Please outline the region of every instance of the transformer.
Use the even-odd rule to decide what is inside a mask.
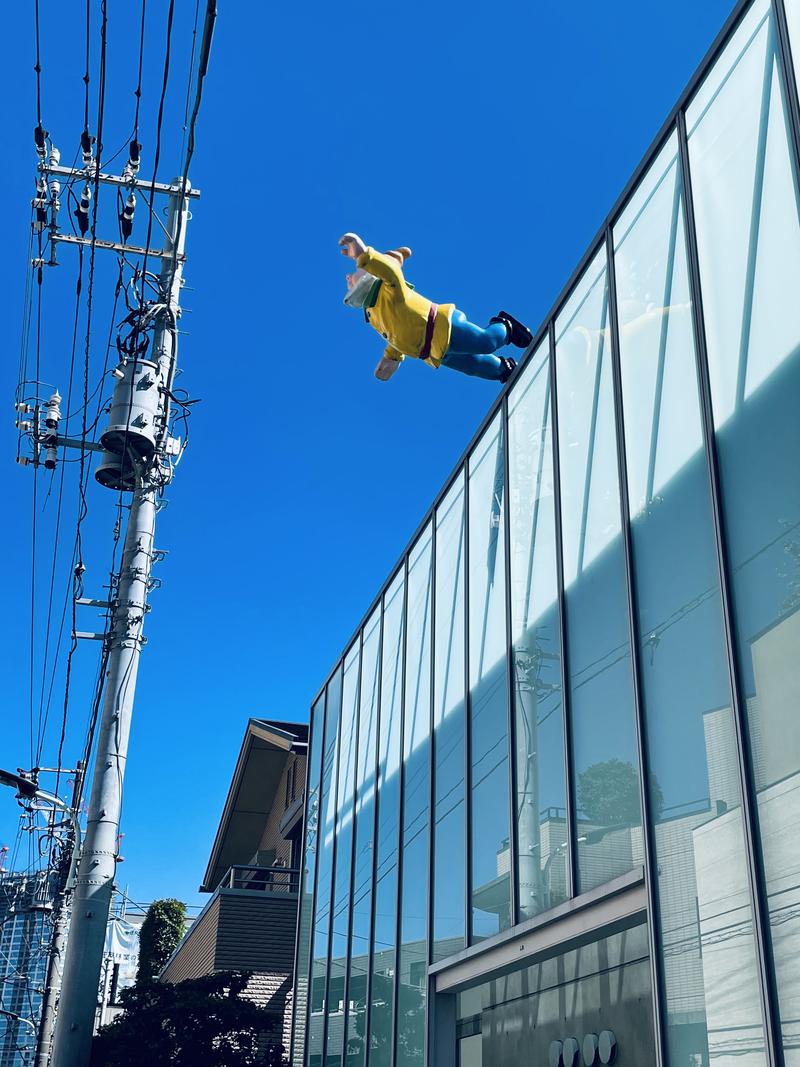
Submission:
[[[119,455],[126,451],[139,459],[150,459],[155,449],[160,400],[160,373],[158,364],[148,360],[131,360],[121,364],[114,373],[117,380],[111,406],[108,426],[99,440],[105,451]]]

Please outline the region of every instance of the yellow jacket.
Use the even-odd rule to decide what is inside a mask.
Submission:
[[[432,302],[414,291],[405,280],[400,265],[395,258],[369,248],[357,258],[357,265],[382,281],[375,304],[364,312],[370,325],[388,342],[384,353],[389,359],[402,360],[405,355],[418,358],[424,345],[427,323]],[[453,304],[438,305],[429,356],[425,362],[438,368],[450,344]]]

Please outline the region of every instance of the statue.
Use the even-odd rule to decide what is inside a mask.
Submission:
[[[531,343],[532,336],[528,328],[505,311],[500,311],[484,329],[467,320],[466,315],[452,304],[436,304],[416,292],[403,276],[403,265],[412,253],[406,246],[384,253],[367,246],[355,233],[346,233],[339,241],[342,254],[355,260],[357,269],[347,276],[348,291],[344,301],[347,306],[363,309],[366,320],[387,342],[383,355],[374,372],[379,380],[388,381],[407,355],[435,368],[442,366],[483,379],[506,382],[516,368],[516,360],[495,354],[497,350],[509,344],[524,349]]]

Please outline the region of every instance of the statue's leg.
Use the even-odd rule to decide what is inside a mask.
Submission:
[[[468,321],[464,313],[457,309],[453,313],[451,321],[451,335],[448,353],[467,354],[477,355],[494,353],[498,349],[508,343],[508,329],[501,321],[490,324],[487,328],[482,328]]]
[[[492,354],[448,352],[440,365],[468,375],[478,377],[486,380],[501,381],[506,375],[505,361]]]

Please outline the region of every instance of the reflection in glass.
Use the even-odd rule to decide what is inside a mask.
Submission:
[[[401,909],[401,930],[397,970],[399,981],[397,1035],[395,1067],[422,1067],[424,1053],[427,982],[427,945],[428,845],[430,778],[429,768],[431,705],[431,626],[432,570],[431,530],[429,526],[409,555],[403,753],[404,762]]]
[[[313,916],[313,898],[317,856],[323,734],[324,726],[324,693],[313,706],[311,716],[311,729],[306,788],[307,794],[304,857],[302,875],[302,884],[298,917],[298,941],[297,974],[294,997],[294,1027],[292,1043],[292,1067],[302,1067],[304,1061],[308,1000],[309,973],[311,958],[311,936]]]
[[[776,34],[767,2],[759,0],[747,14],[687,112],[690,163],[696,219],[701,284],[739,669],[749,728],[777,991],[787,1062],[800,1063],[800,834],[800,729],[797,724],[800,696],[800,482],[798,478],[800,370],[800,236],[797,181],[791,154],[786,105],[775,52]],[[726,862],[725,842],[717,842],[721,862]]]
[[[474,449],[469,461],[469,564],[468,585],[469,607],[469,663],[470,697],[469,701],[471,816],[471,940],[478,941],[511,925],[507,704],[507,648],[505,602],[504,486],[504,456],[501,419],[499,414]]]
[[[565,858],[568,848],[560,639],[557,585],[549,355],[547,343],[532,356],[509,396],[509,493],[511,604],[516,732],[516,818],[519,854],[519,919],[529,918],[564,900],[567,892]]]
[[[668,1061],[672,1065],[733,1061],[746,1049],[748,1062],[763,1063],[764,1049],[734,728],[696,372],[677,139],[672,137],[651,168],[614,230],[621,369],[645,734],[650,772],[649,794],[658,875],[657,892],[666,1000]],[[726,980],[735,973],[735,989]]]
[[[621,522],[608,321],[608,289],[603,253],[591,263],[556,321],[556,361],[558,396],[558,439],[561,485],[569,705],[572,729],[578,863],[577,886],[582,893],[642,863],[641,818]]]
[[[318,865],[315,910],[308,1052],[309,1067],[319,1067],[322,1062],[322,1046],[326,1000],[326,986],[330,924],[331,885],[337,782],[337,762],[341,704],[342,674],[341,668],[327,686],[324,741],[318,834]]]
[[[461,471],[436,512],[434,716],[434,781],[435,795],[433,863],[434,867],[432,952],[435,961],[465,947],[465,912],[464,743],[465,725],[464,512],[463,475]]]
[[[365,1067],[366,1022],[371,931],[373,856],[375,802],[375,774],[377,751],[381,608],[376,608],[363,630],[363,638],[359,708],[359,734],[356,769],[355,829],[352,889],[352,906],[345,1053],[345,1067]]]
[[[376,842],[375,900],[370,1021],[368,1067],[389,1067],[392,1059],[392,1035],[398,884],[398,869],[402,696],[403,667],[404,581],[402,570],[389,587],[384,599],[379,735],[378,792],[378,821]]]
[[[328,1017],[325,1062],[328,1067],[336,1067],[342,1062],[342,1042],[347,958],[353,826],[353,812],[357,735],[359,661],[360,654],[357,642],[346,656],[344,664],[337,795],[336,828],[336,850],[333,883],[332,924],[328,987]]]

